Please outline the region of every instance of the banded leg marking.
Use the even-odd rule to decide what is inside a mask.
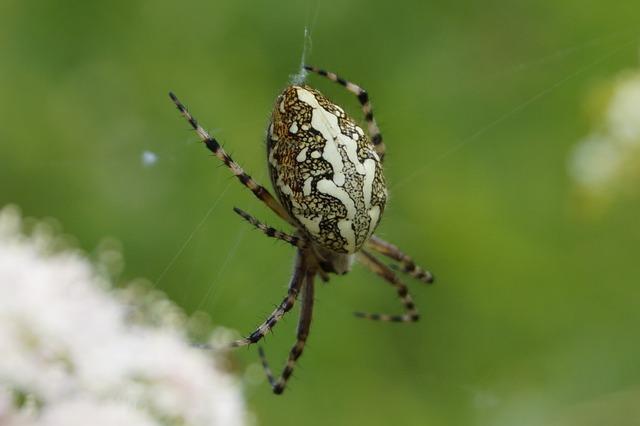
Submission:
[[[261,347],[259,349],[260,358],[269,382],[275,394],[282,394],[286,386],[287,382],[291,376],[298,358],[302,355],[309,333],[312,316],[314,297],[314,278],[315,274],[312,272],[307,272],[305,282],[302,292],[302,302],[300,316],[297,331],[297,339],[295,344],[290,351],[286,364],[279,378],[275,379],[266,359],[266,355]]]
[[[240,167],[224,150],[216,139],[209,135],[207,131],[199,125],[197,121],[172,92],[168,94],[180,112],[187,120],[208,149],[226,165],[244,186],[250,189],[256,197],[262,201],[273,211],[282,218],[293,225],[296,225],[284,208],[271,194],[267,189],[259,184]]]
[[[290,282],[287,295],[280,304],[264,322],[254,331],[247,337],[232,342],[231,347],[237,347],[249,345],[257,342],[264,337],[293,306],[302,286],[303,286],[306,273],[306,269],[303,252],[299,251],[297,252],[293,275]]]
[[[392,322],[414,322],[419,320],[419,314],[411,297],[409,294],[407,286],[402,283],[398,278],[395,273],[384,264],[369,253],[363,250],[357,253],[359,261],[369,269],[387,281],[391,285],[396,288],[397,294],[404,306],[405,314],[401,315],[395,315],[372,313],[355,312],[355,315],[361,318],[373,320]]]
[[[303,240],[295,236],[293,236],[278,230],[263,223],[248,213],[234,206],[234,211],[244,219],[258,229],[268,236],[274,238],[284,241],[300,249],[304,249],[305,245]]]
[[[345,79],[332,72],[331,72],[311,66],[305,65],[305,70],[321,75],[343,86],[349,91],[357,96],[362,108],[368,128],[368,132],[376,151],[382,160],[386,150],[380,130],[374,117],[372,107],[367,92],[362,88],[356,84]]]
[[[428,271],[415,264],[412,258],[403,252],[396,246],[373,235],[367,242],[367,246],[372,249],[381,254],[399,262],[401,265],[400,270],[412,277],[429,284],[434,282],[434,276]]]

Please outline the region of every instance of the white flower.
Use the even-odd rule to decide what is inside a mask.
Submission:
[[[640,71],[623,76],[616,85],[614,93],[610,102],[607,114],[607,127],[611,132],[611,136],[623,143],[640,144]]]
[[[143,412],[125,403],[117,401],[102,401],[98,399],[92,399],[85,397],[78,398],[68,398],[48,408],[37,422],[37,426],[85,426],[88,424],[95,426],[131,425],[142,426],[154,426],[158,424]]]
[[[629,72],[627,71],[618,76],[612,86],[611,94],[605,106],[605,112],[600,125],[592,134],[588,136],[575,147],[569,160],[569,173],[579,186],[592,194],[603,195],[610,195],[635,185],[634,181],[640,178],[638,171],[640,167],[640,71]]]
[[[597,135],[591,135],[574,148],[569,168],[570,175],[581,185],[595,190],[606,189],[607,185],[616,174],[622,160],[620,149],[605,136]]]
[[[52,238],[37,232],[31,238],[20,234],[21,219],[15,209],[6,208],[0,211],[0,355],[0,424],[17,426],[28,425],[172,425],[241,425],[245,423],[245,409],[238,386],[234,379],[222,371],[211,354],[191,346],[181,329],[156,321],[140,321],[135,306],[126,303],[111,289],[108,281],[98,276],[90,262],[79,253],[70,251],[51,253]],[[172,313],[178,310],[165,299],[154,302],[163,307],[163,311]]]

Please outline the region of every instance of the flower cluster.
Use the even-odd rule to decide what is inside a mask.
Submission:
[[[579,187],[592,195],[610,196],[636,186],[640,178],[640,70],[623,72],[607,90],[601,122],[594,131],[576,146],[570,158],[569,167],[570,174]]]
[[[79,252],[53,250],[55,238],[36,228],[29,237],[21,232],[23,221],[15,208],[3,208],[0,215],[0,424],[14,426],[39,425],[131,425],[241,425],[246,423],[245,406],[236,380],[224,371],[210,353],[193,347],[185,336],[184,330],[175,326],[175,321],[141,320],[132,292],[117,292],[110,287],[109,280],[99,275],[93,265]],[[164,298],[155,302],[166,308],[141,310],[158,316],[160,312],[174,313],[179,310]]]

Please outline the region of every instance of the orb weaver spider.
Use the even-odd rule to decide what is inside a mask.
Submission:
[[[268,226],[239,208],[233,208],[236,213],[268,236],[285,241],[296,248],[295,264],[286,297],[260,326],[246,337],[232,343],[233,348],[258,343],[294,305],[297,299],[301,297],[301,308],[296,339],[280,377],[276,380],[269,367],[263,349],[259,348],[260,357],[273,393],[282,394],[308,338],[312,316],[315,276],[327,281],[332,273],[342,275],[350,270],[354,258],[394,287],[404,308],[404,313],[399,315],[356,312],[356,316],[372,320],[396,322],[416,322],[420,317],[406,286],[397,276],[393,269],[399,270],[425,283],[433,283],[433,276],[395,246],[373,235],[386,205],[387,193],[382,166],[385,150],[383,139],[373,115],[367,92],[357,85],[332,73],[306,65],[305,70],[321,75],[343,86],[357,97],[363,111],[369,135],[341,108],[330,101],[318,91],[306,85],[289,85],[277,98],[267,132],[267,152],[269,173],[278,199],[249,176],[198,123],[172,92],[170,97],[210,151],[224,163],[236,177],[276,214],[295,228],[295,233],[289,234]],[[390,267],[374,256],[371,250],[400,263]]]

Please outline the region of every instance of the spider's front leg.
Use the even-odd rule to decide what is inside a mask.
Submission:
[[[368,94],[363,88],[358,85],[339,76],[335,73],[331,72],[311,66],[305,64],[304,68],[308,71],[313,72],[341,85],[356,96],[361,105],[362,111],[364,114],[368,129],[369,135],[377,153],[382,161],[384,157],[386,148],[380,131],[374,116],[372,106],[370,102]]]
[[[402,272],[406,273],[412,277],[426,283],[433,283],[434,277],[429,271],[422,268],[415,263],[412,258],[400,250],[399,248],[392,244],[374,235],[367,241],[367,247],[400,263]]]
[[[303,284],[306,273],[306,260],[303,251],[298,249],[293,274],[288,289],[287,295],[281,303],[263,323],[253,332],[248,336],[242,339],[237,340],[230,345],[233,347],[246,346],[257,342],[264,337],[293,306]]]
[[[244,171],[240,165],[233,160],[229,154],[221,147],[220,143],[205,130],[178,99],[175,94],[171,92],[168,94],[180,112],[186,119],[198,135],[208,149],[229,168],[232,172],[244,186],[251,190],[254,195],[263,202],[275,213],[283,219],[293,225],[297,225],[284,208],[272,195],[266,188],[259,184],[249,175]]]

